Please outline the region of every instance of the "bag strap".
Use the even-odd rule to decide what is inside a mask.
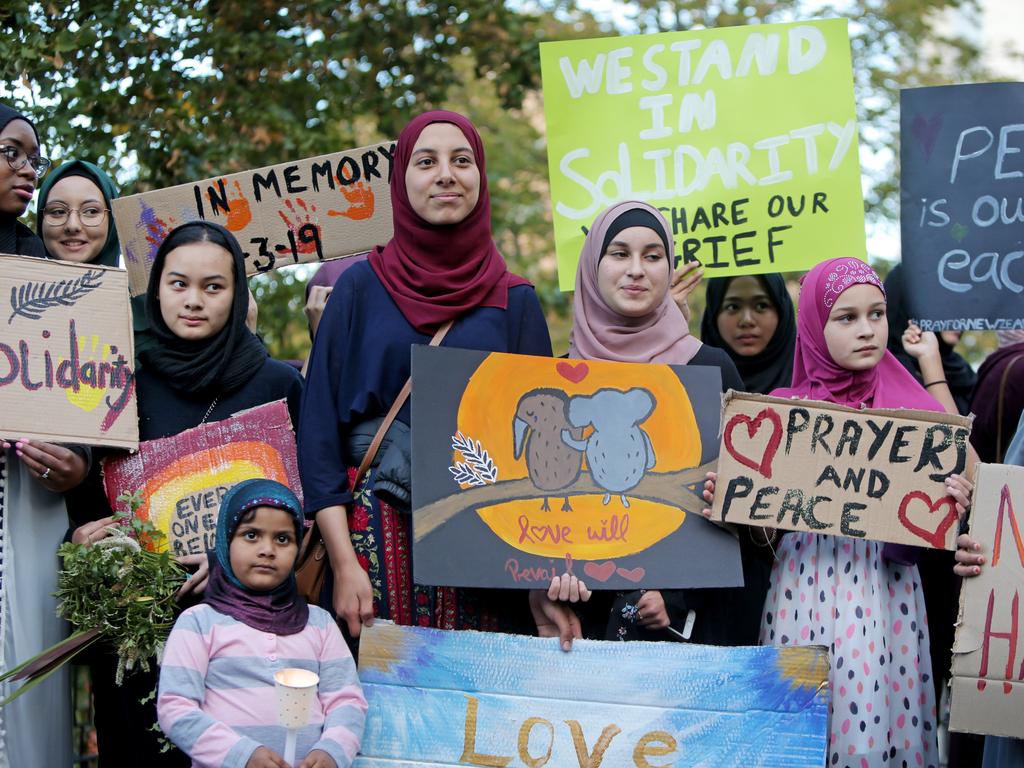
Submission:
[[[357,488],[371,465],[389,428],[411,393],[412,381],[411,375],[405,383],[378,429],[368,449],[361,462],[352,485],[353,489]],[[454,323],[454,319],[448,321],[438,328],[430,342],[429,346],[438,346]]]
[[[1003,460],[1003,423],[1005,391],[1010,371],[1016,362],[1021,359],[1024,355],[1019,354],[1012,358],[1004,370],[1000,381],[997,405],[997,411],[996,426],[997,430],[996,453],[996,462],[1000,464]]]

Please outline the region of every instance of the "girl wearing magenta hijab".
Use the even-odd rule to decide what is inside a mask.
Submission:
[[[569,357],[589,360],[715,366],[721,369],[723,389],[744,389],[734,365],[722,350],[705,345],[689,334],[687,322],[669,293],[674,253],[670,227],[656,208],[637,200],[615,204],[599,214],[588,232],[577,268]],[[540,635],[561,637],[565,648],[567,635],[614,640],[651,640],[679,638],[686,629],[688,614],[693,611],[690,640],[717,645],[756,640],[754,610],[745,622],[734,610],[730,621],[720,621],[716,611],[732,590],[643,590],[619,593],[601,592],[587,599],[585,586],[581,598],[590,604],[577,607],[581,623],[575,632],[577,611],[563,602],[562,578],[554,579],[547,592],[531,592],[531,605]],[[749,629],[747,638],[731,633],[744,624]],[[573,597],[570,578],[569,601]]]
[[[776,645],[828,645],[831,653],[830,688],[832,693],[828,766],[937,766],[936,713],[924,600],[917,566],[891,558],[892,549],[876,541],[791,531],[779,541],[762,623],[761,642]],[[772,391],[773,395],[826,401],[852,407],[897,408],[944,411],[939,401],[923,388],[887,349],[886,299],[882,282],[866,263],[850,257],[820,263],[804,277],[798,308],[798,331],[792,386]],[[918,359],[937,360],[940,350],[933,334],[906,333],[903,346]],[[946,479],[947,491],[956,498],[962,515],[969,505],[971,484],[957,474]],[[704,499],[712,500],[715,477],[710,474]]]
[[[525,280],[509,272],[491,237],[490,206],[482,140],[470,120],[454,112],[434,111],[415,117],[399,135],[391,180],[394,237],[340,276],[323,312],[311,354],[299,433],[299,458],[307,515],[315,516],[327,547],[331,570],[320,602],[331,607],[353,637],[376,615],[399,623],[450,628],[491,628],[519,607],[523,629],[529,626],[525,597],[514,594],[431,588],[412,584],[409,500],[409,404],[405,401],[361,487],[351,488],[351,481],[373,435],[410,376],[410,346],[427,343],[443,323],[454,321],[442,345],[480,350],[543,355],[552,354],[547,327],[534,290]]]

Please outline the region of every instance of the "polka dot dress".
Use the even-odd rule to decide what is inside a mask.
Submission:
[[[934,768],[938,763],[935,702],[931,674],[925,609],[918,568],[891,563],[882,558],[882,543],[809,533],[788,533],[783,537],[773,569],[761,627],[762,645],[828,645],[831,657],[831,702],[828,768]]]

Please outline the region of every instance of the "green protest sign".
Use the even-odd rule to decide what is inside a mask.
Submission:
[[[547,43],[540,45],[550,177],[560,288],[571,291],[585,231],[598,213],[613,202],[638,198],[660,208],[672,226],[679,256],[703,262],[708,276],[802,270],[833,256],[865,256],[866,250],[850,49],[846,19]]]

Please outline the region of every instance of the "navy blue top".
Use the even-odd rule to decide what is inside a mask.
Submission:
[[[385,415],[410,376],[412,344],[429,344],[431,336],[417,332],[406,320],[368,263],[363,261],[346,270],[335,285],[324,311],[312,349],[300,416],[298,450],[300,472],[308,516],[324,508],[351,503],[344,449],[348,428],[363,421]],[[475,350],[551,356],[550,334],[533,287],[520,285],[509,289],[507,309],[479,307],[458,318],[443,341],[443,346]],[[396,418],[408,425],[410,421],[410,405],[407,401]]]

